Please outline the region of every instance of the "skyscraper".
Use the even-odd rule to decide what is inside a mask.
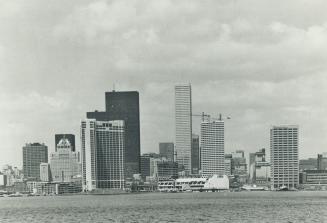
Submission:
[[[298,187],[299,181],[299,170],[298,147],[298,126],[294,125],[284,125],[282,126],[273,126],[270,130],[270,141],[271,163],[271,171],[272,189],[278,189],[281,187],[286,187],[290,189]]]
[[[136,91],[131,91],[119,92],[114,91],[105,93],[106,99],[106,112],[100,112],[97,111],[93,112],[87,112],[87,119],[95,119],[98,121],[105,121],[122,120],[124,121],[125,137],[125,155],[124,159],[125,167],[125,176],[131,178],[135,174],[140,173],[140,130],[139,107],[139,93]]]
[[[75,141],[75,135],[73,134],[55,134],[55,151],[57,151],[57,146],[60,140],[64,138],[65,138],[69,141],[70,145],[72,151],[74,152],[76,151],[75,148],[76,150]]]
[[[186,175],[191,173],[191,157],[192,135],[192,111],[191,88],[191,84],[185,85],[176,85],[175,88],[175,146],[177,155],[176,160],[180,168],[184,168]]]
[[[174,143],[170,142],[163,142],[159,143],[159,153],[162,157],[166,157],[166,159],[170,161],[174,161]]]
[[[125,128],[123,120],[107,121],[97,121],[94,119],[87,119],[81,122],[81,142],[82,164],[82,178],[83,190],[91,191],[97,189],[125,189],[125,170],[124,166],[125,158]]]
[[[75,176],[80,175],[81,168],[80,165],[79,160],[78,153],[72,151],[72,146],[69,141],[64,135],[63,138],[59,141],[57,145],[56,144],[57,151],[53,153],[51,153],[50,158],[50,165],[52,176],[53,181],[56,182],[71,182]]]
[[[224,142],[224,121],[218,120],[220,121],[212,121],[208,120],[201,123],[201,169],[203,177],[210,177],[215,174],[220,175],[224,175],[225,171],[225,165]]]
[[[199,140],[199,136],[195,134],[192,134],[192,145],[191,154],[191,158],[192,174],[197,174],[199,173],[200,165],[200,151]]]
[[[31,144],[26,144],[23,148],[23,167],[24,177],[26,178],[30,178],[36,180],[40,180],[40,164],[43,163],[47,163],[48,161],[48,148],[45,144],[35,143],[29,143]]]

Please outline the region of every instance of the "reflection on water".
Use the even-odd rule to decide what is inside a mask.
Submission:
[[[313,222],[327,222],[327,192],[246,192],[232,193],[226,192],[224,193],[177,193],[171,194],[157,193],[141,194],[98,196],[84,196],[80,195],[70,196],[38,197],[10,198],[0,198],[0,222],[202,222]]]

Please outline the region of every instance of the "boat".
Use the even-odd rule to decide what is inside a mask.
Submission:
[[[264,191],[265,189],[264,187],[260,187],[259,185],[259,187],[256,185],[245,185],[241,187],[242,190],[251,191]]]
[[[284,186],[279,187],[277,190],[278,191],[287,191],[290,189],[288,187],[284,185]]]
[[[17,192],[13,194],[10,194],[6,197],[23,197],[23,194],[22,194],[18,192]]]

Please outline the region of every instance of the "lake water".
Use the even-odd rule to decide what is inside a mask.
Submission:
[[[0,223],[9,222],[327,222],[327,192],[222,192],[220,193],[157,193],[99,196],[93,195],[58,196],[48,197],[0,198]]]

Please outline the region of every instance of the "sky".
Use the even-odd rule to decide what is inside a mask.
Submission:
[[[49,148],[49,153],[54,151],[54,134],[59,133],[73,133],[79,142],[80,121],[85,118],[87,111],[105,110],[104,92],[114,90],[137,90],[140,94],[141,152],[158,152],[158,142],[174,141],[174,85],[180,83],[192,83],[193,114],[205,112],[217,117],[219,113],[232,118],[226,121],[225,151],[230,152],[240,148],[250,153],[269,146],[269,130],[272,125],[287,124],[299,124],[299,148],[300,158],[316,157],[318,153],[327,152],[327,99],[327,17],[325,0],[274,0],[158,0],[154,1],[138,0],[78,0],[48,0],[0,0],[0,167],[6,164],[22,167],[22,146],[29,142],[44,142]],[[195,133],[199,133],[199,118],[195,116],[193,124]]]

